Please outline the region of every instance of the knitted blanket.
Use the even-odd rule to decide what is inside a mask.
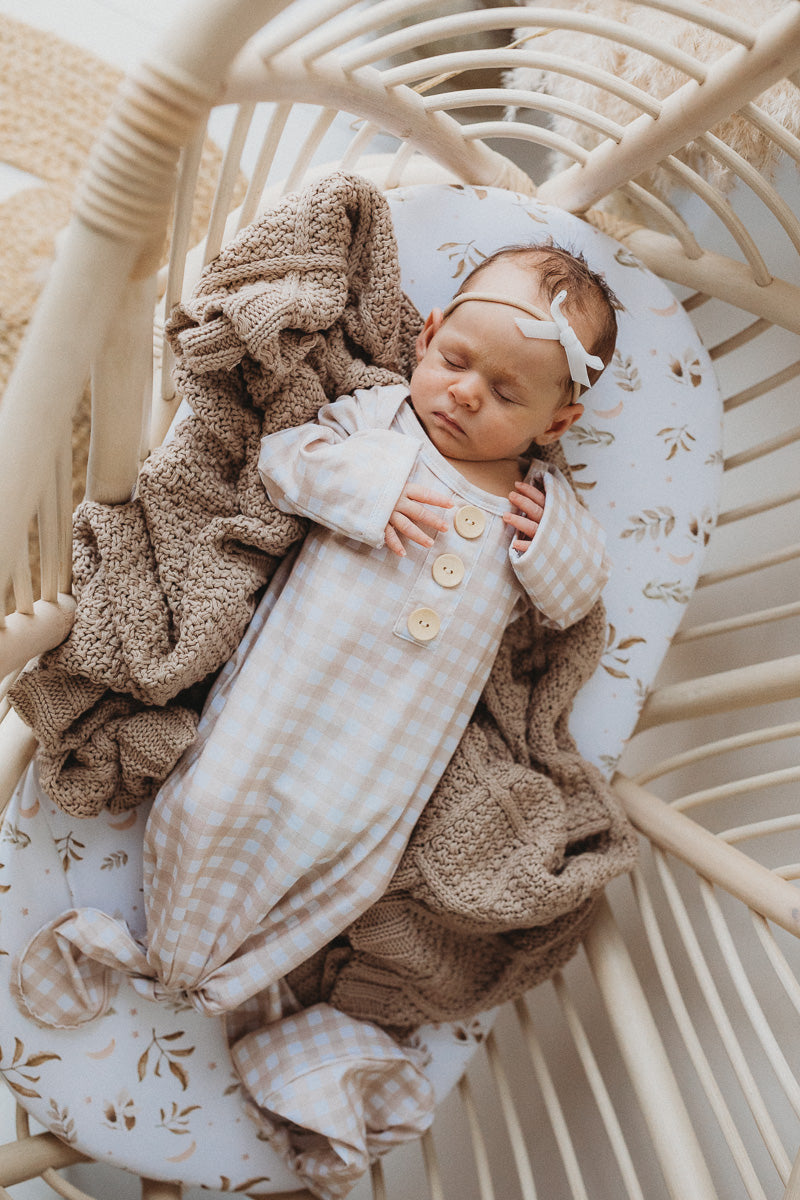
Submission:
[[[154,794],[195,734],[200,704],[210,682],[238,643],[278,562],[304,534],[305,523],[272,507],[255,468],[264,433],[313,419],[321,404],[339,395],[408,377],[421,318],[400,287],[396,248],[387,203],[367,180],[339,173],[287,198],[237,237],[206,269],[191,299],[173,313],[167,328],[176,357],[176,384],[193,411],[166,446],[153,453],[141,471],[135,498],[117,507],[85,502],[76,512],[74,575],[78,614],[70,638],[21,675],[10,694],[15,707],[36,733],[41,784],[57,804],[77,817],[129,808]],[[509,628],[478,710],[425,811],[386,896],[292,978],[292,987],[306,1005],[322,997],[352,1014],[398,1028],[479,1012],[547,976],[573,953],[603,886],[633,863],[634,836],[599,772],[579,757],[567,725],[572,698],[596,665],[604,644],[605,617],[600,603],[585,619],[565,632],[543,631],[524,618]]]

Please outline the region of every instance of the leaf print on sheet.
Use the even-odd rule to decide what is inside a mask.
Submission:
[[[681,358],[673,358],[670,362],[670,377],[675,381],[685,386],[697,387],[702,383],[703,374],[699,359],[695,351],[687,348]]]
[[[599,764],[607,778],[611,778],[618,766],[622,756],[622,750],[614,754],[602,754],[599,758]]]
[[[455,259],[455,269],[451,277],[457,279],[468,269],[470,270],[480,265],[481,261],[486,258],[486,254],[476,248],[474,239],[468,242],[461,243],[457,242],[446,242],[436,248],[438,252],[449,251],[448,257],[452,264]]]
[[[64,871],[68,871],[72,862],[83,861],[83,856],[78,852],[85,849],[85,845],[77,839],[72,831],[55,840],[55,846],[61,858]]]
[[[605,647],[601,660],[601,665],[608,675],[618,679],[630,679],[629,673],[625,668],[630,664],[630,656],[627,652],[635,645],[647,643],[644,636],[632,635],[618,639],[616,627],[609,622]]]
[[[625,391],[632,392],[641,389],[642,383],[638,368],[631,356],[622,357],[619,351],[615,350],[612,362],[611,373],[618,387]]]
[[[690,537],[705,547],[708,543],[715,524],[715,518],[710,509],[705,508],[699,517],[690,517],[689,528]]]
[[[550,214],[546,207],[535,201],[530,196],[519,194],[514,203],[516,207],[521,207],[527,216],[533,221],[538,224],[548,224],[550,220]]]
[[[450,191],[456,192],[466,197],[474,195],[478,200],[485,200],[488,194],[487,188],[457,183],[452,183],[447,185]],[[433,86],[429,84],[426,86]]]
[[[578,444],[609,446],[615,442],[615,435],[608,430],[600,430],[592,425],[580,425],[575,423],[570,430],[570,437]]]
[[[484,1041],[486,1034],[483,1023],[477,1017],[468,1022],[455,1022],[452,1026],[452,1032],[456,1041],[464,1043],[480,1044]]]
[[[104,1123],[108,1128],[115,1130],[122,1130],[129,1132],[134,1129],[137,1120],[138,1110],[135,1102],[127,1090],[123,1089],[113,1101],[105,1101],[103,1105]]]
[[[226,1176],[220,1176],[220,1186],[218,1190],[223,1192],[240,1193],[247,1193],[257,1185],[270,1182],[270,1177],[266,1176],[253,1177],[232,1188],[230,1178]]]
[[[160,1006],[166,1011],[176,1016],[182,1013],[191,1012],[194,1006],[186,999],[177,994],[165,997],[159,1001]]]
[[[4,1063],[4,1051],[0,1045],[0,1069],[4,1074],[8,1085],[18,1094],[25,1097],[41,1099],[41,1093],[26,1085],[40,1082],[40,1075],[33,1072],[45,1062],[62,1059],[60,1055],[49,1052],[36,1052],[25,1057],[26,1052],[24,1044],[20,1039],[15,1037],[13,1054],[10,1062]]]
[[[12,885],[8,884],[0,884],[0,896],[4,895],[11,891]],[[8,957],[11,953],[0,946],[0,957]],[[0,870],[3,869],[4,864],[0,863]]]
[[[18,849],[26,849],[30,844],[31,840],[30,835],[21,830],[9,820],[4,822],[0,830],[0,841],[11,845]]]
[[[589,464],[584,463],[573,463],[569,462],[569,468],[573,487],[577,490],[590,490],[596,486],[598,480],[580,480],[575,478],[576,473],[586,470]]]
[[[696,439],[688,430],[688,426],[685,425],[679,428],[675,427],[665,427],[658,431],[657,436],[661,438],[668,449],[667,462],[676,456],[679,450],[690,451]]]
[[[642,594],[648,599],[659,600],[668,603],[672,601],[681,604],[688,604],[692,591],[679,581],[662,582],[650,581],[642,589]]]
[[[178,1136],[190,1134],[190,1114],[202,1107],[196,1104],[187,1106],[182,1109],[173,1100],[169,1114],[164,1108],[160,1109],[160,1120],[157,1126],[163,1128],[169,1132]]]
[[[110,870],[127,865],[128,860],[128,854],[123,850],[119,850],[109,854],[102,860],[100,870]]]
[[[172,1044],[185,1035],[183,1029],[159,1036],[152,1028],[152,1041],[140,1057],[137,1066],[138,1077],[141,1082],[145,1078],[150,1060],[151,1051],[153,1051],[154,1068],[153,1072],[156,1077],[161,1077],[164,1065],[180,1082],[182,1090],[186,1090],[189,1080],[188,1072],[180,1059],[187,1057],[194,1053],[195,1047],[177,1047]]]
[[[638,258],[629,250],[621,246],[614,254],[614,259],[620,266],[640,270],[645,270],[644,266]]]
[[[649,535],[651,539],[657,539],[660,535],[668,536],[673,532],[675,525],[675,515],[671,508],[664,506],[644,510],[639,514],[632,515],[628,518],[631,523],[629,528],[624,529],[620,534],[621,538],[633,537],[638,543]]]
[[[233,1072],[231,1072],[231,1077],[232,1082],[228,1084],[223,1093],[224,1096],[234,1095],[238,1093],[244,1096],[245,1094],[245,1090],[243,1085],[239,1076]]]
[[[74,1120],[69,1116],[69,1110],[67,1106],[60,1107],[55,1099],[51,1098],[48,1111],[44,1119],[45,1126],[65,1143],[72,1144],[76,1139]]]

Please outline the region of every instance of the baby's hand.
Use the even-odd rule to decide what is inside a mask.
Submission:
[[[431,505],[441,508],[452,508],[452,500],[448,497],[419,486],[406,485],[385,528],[385,545],[400,557],[406,554],[400,535],[426,548],[433,544],[433,538],[418,527],[420,523],[437,530],[447,530],[447,524],[443,519],[429,512],[426,506]]]
[[[512,542],[512,547],[517,550],[523,552],[527,549],[535,535],[544,512],[545,496],[541,490],[527,483],[517,482],[514,491],[509,493],[509,499],[520,512],[503,514],[503,520],[514,528],[520,536],[516,536]]]

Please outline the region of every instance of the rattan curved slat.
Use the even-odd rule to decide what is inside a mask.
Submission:
[[[737,215],[729,203],[709,184],[697,175],[698,174],[671,155],[660,163],[661,169],[670,176],[674,177],[678,185],[684,184],[697,194],[720,219],[741,251],[745,260],[749,265],[755,282],[760,288],[768,285],[772,281],[772,276],[744,221]]]
[[[582,1068],[602,1119],[603,1126],[619,1169],[621,1183],[629,1200],[645,1200],[632,1158],[601,1070],[577,1009],[570,995],[562,973],[554,975],[553,984],[573,1042],[577,1050]]]
[[[494,104],[500,109],[521,108],[540,113],[564,116],[577,121],[583,126],[618,142],[624,132],[623,127],[602,114],[571,102],[544,94],[533,96],[530,92],[509,88],[488,88],[461,90],[428,96],[425,101],[425,107],[432,111],[470,108]]]
[[[740,734],[714,741],[710,740],[672,757],[651,762],[646,769],[641,770],[631,777],[634,783],[643,785],[665,775],[710,758],[794,737],[800,736],[800,721],[783,725],[770,726],[763,729],[756,729]]]
[[[638,210],[651,216],[658,225],[671,231],[674,236],[676,245],[688,261],[700,259],[703,252],[695,237],[678,212],[647,188],[635,182],[630,182],[620,189],[621,194],[630,198]]]
[[[458,74],[468,69],[508,69],[526,67],[568,75],[592,84],[628,103],[655,119],[661,115],[661,104],[646,92],[607,72],[601,71],[588,64],[557,55],[509,48],[504,50],[481,50],[444,53],[414,59],[408,63],[386,69],[382,74],[386,86],[412,85],[423,79],[441,75]]]
[[[654,906],[641,871],[637,869],[632,878],[639,908],[662,985],[668,997],[670,1007],[695,1070],[709,1101],[710,1106],[728,1143],[742,1181],[751,1200],[764,1200],[765,1194],[726,1101],[704,1049],[673,967],[670,954],[657,919]]]
[[[607,904],[601,900],[598,916],[585,941],[588,958],[635,1091],[668,1187],[673,1195],[695,1195],[698,1200],[709,1200],[717,1194],[696,1133],[693,1127],[665,1048],[659,1037],[653,1016],[620,932]]]
[[[768,1151],[781,1177],[785,1182],[792,1166],[749,1064],[738,1036],[695,932],[687,907],[663,855],[656,851],[655,857],[661,879],[688,955],[716,1029]]]
[[[736,632],[746,629],[753,629],[764,624],[792,618],[800,615],[800,602],[777,605],[772,608],[758,610],[735,617],[708,622],[702,625],[690,626],[680,631],[673,640],[673,644],[678,645],[727,633]]]
[[[698,581],[698,588],[709,587],[718,583],[735,579],[747,574],[755,574],[781,564],[794,561],[800,557],[800,543],[791,543],[774,551],[755,558],[736,562],[728,566],[704,573]]]
[[[483,12],[476,11],[460,13],[457,17],[435,18],[387,35],[343,55],[342,64],[346,72],[373,61],[392,58],[416,50],[418,46],[434,43],[446,38],[515,27],[519,30],[530,24],[538,29],[551,27],[592,34],[650,55],[698,82],[703,82],[706,75],[706,65],[689,55],[659,40],[639,35],[631,26],[594,15],[564,10],[537,8],[534,15],[514,8],[498,8]],[[361,26],[360,32],[370,32],[379,28],[382,5],[371,6],[369,20]],[[337,48],[340,42],[313,51],[309,57]],[[359,30],[354,25],[347,38]]]

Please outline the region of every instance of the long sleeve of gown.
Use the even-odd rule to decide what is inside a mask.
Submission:
[[[586,615],[598,598],[609,576],[611,564],[605,549],[606,533],[585,507],[581,505],[562,473],[550,465],[533,463],[532,481],[545,492],[544,513],[533,540],[525,551],[509,550],[511,565],[531,602],[540,614],[542,623],[552,628],[565,629]]]
[[[385,527],[413,467],[421,443],[410,435],[388,428],[408,389],[395,385],[358,391],[322,407],[315,422],[279,431],[263,438],[258,468],[269,497],[279,510],[307,517],[337,533],[353,538],[375,548],[383,547]]]

